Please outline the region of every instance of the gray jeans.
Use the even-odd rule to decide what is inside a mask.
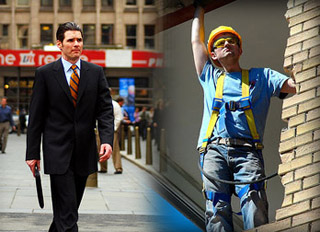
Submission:
[[[265,176],[264,167],[264,163],[261,150],[257,150],[250,147],[232,146],[209,144],[208,149],[204,157],[203,166],[203,170],[211,176],[225,180],[242,181],[250,181],[259,179]],[[206,201],[206,225],[207,231],[233,231],[232,214],[231,201],[230,203],[231,196],[234,192],[237,196],[245,185],[231,185],[222,183],[217,181],[213,183],[211,182],[203,176],[204,187],[206,191],[211,192],[215,199]],[[241,212],[243,216],[244,226],[245,230],[249,229],[268,223],[268,204],[265,189],[262,187],[258,189],[249,188],[240,200],[241,208]]]

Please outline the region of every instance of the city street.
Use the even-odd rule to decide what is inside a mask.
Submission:
[[[108,163],[108,173],[98,173],[98,187],[87,187],[79,211],[79,231],[119,231],[123,232],[136,231],[181,231],[200,231],[196,226],[176,210],[157,193],[153,189],[155,179],[147,172],[126,159],[122,159],[124,172],[120,175],[115,175],[111,159]],[[35,182],[31,172],[25,162],[25,147],[26,135],[17,136],[16,134],[10,134],[8,140],[7,149],[5,154],[0,154],[0,172],[1,176],[0,189],[0,231],[47,231],[52,220],[52,214],[49,177],[41,171],[42,185],[44,197],[44,209],[41,209],[38,204]]]

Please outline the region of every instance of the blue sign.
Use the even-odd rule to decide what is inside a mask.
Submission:
[[[128,113],[130,121],[134,121],[135,101],[135,83],[134,78],[120,78],[119,81],[119,96],[123,98],[125,102],[123,106],[123,109]]]

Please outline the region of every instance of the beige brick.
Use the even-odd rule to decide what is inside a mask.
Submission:
[[[295,0],[295,6],[297,6],[304,3],[308,1],[309,0]]]
[[[294,7],[290,9],[288,9],[285,15],[285,16],[287,19],[297,15],[303,12],[303,6],[301,5]]]
[[[307,113],[307,121],[311,121],[312,120],[320,117],[320,108],[315,108],[317,109],[312,110]]]
[[[313,138],[313,133],[311,132],[306,134],[305,134],[301,136],[297,136],[296,139],[296,146],[298,146],[306,144],[312,142]]]
[[[319,36],[315,36],[317,37],[314,37],[310,39],[303,41],[302,50],[306,50],[310,48],[314,47],[320,44],[320,40]]]
[[[317,140],[320,139],[320,130],[317,130],[313,132],[314,136],[313,140]]]
[[[320,178],[319,174],[316,174],[316,175],[303,179],[303,189],[309,188],[315,186],[315,185],[319,185]]]
[[[284,98],[283,104],[283,108],[287,108],[292,106],[293,105],[297,105],[295,104],[301,103],[315,97],[315,90],[311,90],[300,94],[297,94],[289,98],[285,99]]]
[[[305,91],[309,90],[318,86],[320,86],[320,77],[318,77],[320,76],[316,77],[307,81],[300,83],[300,91],[299,91],[300,93]]]
[[[279,175],[282,175],[286,173],[294,170],[305,166],[311,163],[312,161],[312,155],[310,154],[299,158],[297,158],[287,163],[281,164],[279,165],[278,170]],[[296,179],[298,179],[297,177]]]
[[[308,11],[296,16],[290,18],[289,21],[289,27],[291,27],[295,25],[309,20],[318,16],[319,16],[319,11],[318,9],[314,9],[309,11]]]
[[[307,4],[304,4],[304,11],[307,11],[312,10],[312,9],[320,6],[320,1],[318,0],[310,0],[305,3]]]
[[[293,194],[288,194],[290,195],[285,195],[284,199],[282,203],[281,207],[286,207],[293,204]]]
[[[295,136],[295,128],[291,129],[289,129],[285,131],[281,132],[281,135],[280,140],[283,141],[291,138]]]
[[[305,123],[305,124],[297,126],[297,135],[298,135],[311,131],[315,130],[320,128],[320,119],[315,119],[317,120],[313,120]]]
[[[320,143],[320,141],[317,141],[313,142],[309,144],[301,146],[296,148],[295,153],[296,157],[300,157],[304,155],[309,154],[314,152],[319,151]]]
[[[286,218],[288,219],[281,220],[268,224],[261,226],[257,228],[257,232],[274,232],[282,230],[289,228],[290,228],[291,224],[291,218]]]
[[[317,56],[313,57],[305,61],[303,61],[303,69],[308,69],[319,65],[320,56]]]
[[[286,57],[284,60],[284,65],[282,66],[287,67],[292,66],[293,62],[292,64],[293,56],[288,56],[290,57]]]
[[[293,55],[293,63],[297,63],[305,60],[308,59],[308,51],[303,51],[299,53]]]
[[[319,208],[320,206],[320,197],[319,197],[312,199],[311,203],[311,207],[312,209]]]
[[[291,28],[290,29],[290,34],[291,36],[296,34],[302,32],[303,24],[299,24],[297,25],[296,25]],[[301,47],[300,48],[301,50]]]
[[[317,221],[313,221],[311,224],[311,232],[319,232],[320,224],[320,220],[315,220]]]
[[[307,80],[312,78],[316,76],[316,71],[317,71],[315,67],[298,73],[295,75],[295,79],[296,83],[299,83]]]
[[[286,218],[300,213],[308,211],[310,208],[310,202],[308,201],[304,201],[306,202],[303,202],[279,209],[276,212],[276,220],[278,220]]]
[[[292,219],[292,226],[295,226],[300,225],[305,223],[310,222],[317,220],[319,220],[320,216],[320,209],[315,209],[317,210],[314,210],[294,216]]]
[[[320,107],[320,99],[319,97],[315,97],[317,98],[312,99],[301,104],[299,104],[298,108],[298,112],[300,115],[300,113],[315,109],[315,108]]]
[[[297,105],[295,105],[291,107],[286,109],[282,110],[282,120],[286,120],[291,117],[297,114],[297,109],[298,109]]]
[[[320,161],[320,151],[318,151],[314,153],[313,158],[313,162],[317,162]]]
[[[301,190],[302,185],[302,181],[301,180],[297,180],[297,181],[292,182],[285,185],[285,194],[287,195],[298,191]]]
[[[288,38],[287,42],[287,46],[291,46],[297,43],[304,41],[308,39],[310,39],[316,36],[318,36],[318,30],[317,28],[313,28],[313,29],[308,30],[292,36]]]
[[[312,132],[305,134],[285,141],[280,143],[279,146],[279,152],[281,153],[292,150],[292,149],[296,148],[296,147],[307,143],[312,142],[313,136],[312,137]]]
[[[283,56],[287,57],[296,53],[300,52],[302,49],[302,43],[297,43],[297,44],[287,47],[285,51],[285,55]]]
[[[292,151],[287,153],[282,153],[280,154],[281,162],[284,163],[292,161],[294,158],[294,154],[296,154]]]
[[[283,230],[280,232],[307,232],[309,230],[309,226],[308,224],[304,224],[296,227],[293,227],[289,229]]]
[[[305,121],[306,116],[305,113],[301,113],[303,114],[300,114],[296,116],[290,118],[288,124],[289,128],[291,128],[297,125],[304,123]]]
[[[311,48],[309,53],[308,58],[311,58],[320,54],[320,46],[316,46],[318,47]]]
[[[281,153],[289,151],[295,148],[296,146],[296,139],[294,138],[291,139],[283,142],[280,142],[279,147],[279,152]]]
[[[317,88],[317,92],[316,96],[319,97],[320,95],[320,87]]]
[[[297,179],[314,175],[319,173],[320,167],[320,162],[319,162],[312,164],[302,168],[295,170],[295,174],[294,174],[295,179]]]

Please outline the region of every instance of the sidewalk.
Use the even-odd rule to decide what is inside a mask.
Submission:
[[[112,160],[108,161],[108,173],[98,173],[98,188],[87,187],[79,210],[79,225],[80,231],[124,231],[169,231],[170,226],[167,227],[161,223],[158,223],[160,219],[169,215],[163,215],[163,206],[168,205],[168,209],[171,207],[162,197],[152,189],[154,178],[147,172],[126,159],[122,159],[124,172],[120,175],[113,175],[114,169],[112,164]],[[42,184],[45,206],[43,210],[38,207],[37,196],[34,179],[31,172],[25,162],[25,146],[26,136],[22,134],[19,138],[16,134],[10,134],[8,140],[6,154],[0,154],[0,173],[1,177],[0,186],[0,231],[47,231],[52,219],[51,199],[49,177],[41,172]],[[186,231],[198,231],[196,227],[190,222],[192,227],[188,226],[191,230],[183,230]]]

